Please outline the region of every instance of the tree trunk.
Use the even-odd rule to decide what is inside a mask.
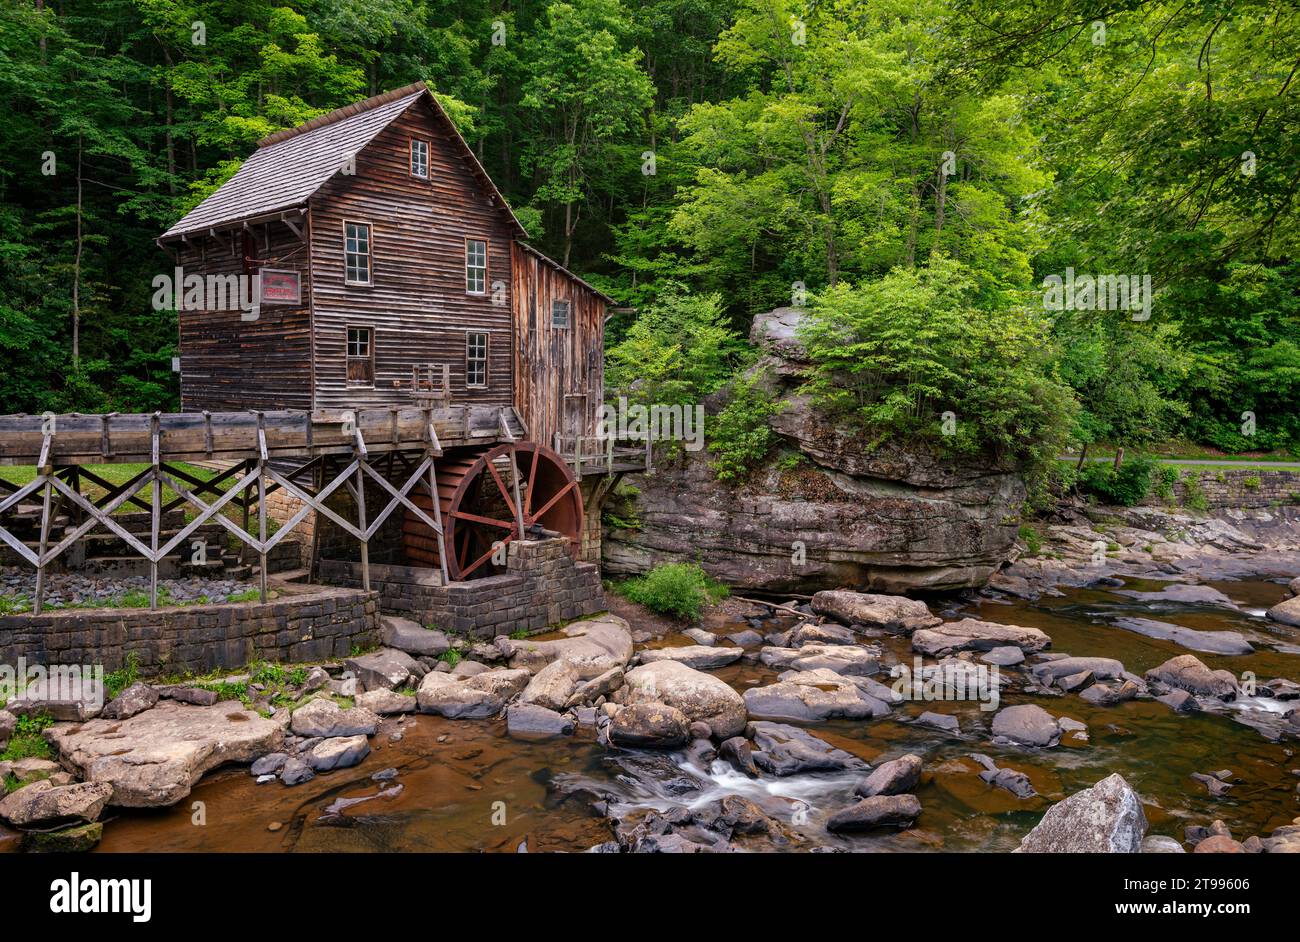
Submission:
[[[79,336],[80,318],[79,287],[83,246],[82,219],[82,138],[79,134],[78,140],[77,163],[76,240],[72,294],[72,361],[74,373],[79,369]]]

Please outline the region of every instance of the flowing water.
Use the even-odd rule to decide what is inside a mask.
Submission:
[[[992,745],[987,731],[992,714],[973,702],[903,703],[886,719],[816,724],[812,733],[872,763],[913,751],[925,760],[925,773],[916,793],[925,810],[912,830],[840,837],[825,832],[826,817],[851,803],[860,772],[749,779],[717,760],[708,768],[693,767],[685,754],[612,753],[596,745],[592,731],[532,744],[505,737],[504,720],[456,721],[429,716],[407,718],[399,742],[389,742],[390,720],[372,740],[372,754],[360,765],[289,789],[277,782],[258,786],[244,768],[209,773],[182,804],[170,809],[119,813],[107,822],[100,851],[578,851],[611,839],[612,824],[591,810],[592,798],[606,799],[614,816],[634,818],[648,809],[695,808],[729,794],[742,795],[785,824],[795,839],[783,845],[758,837],[738,838],[736,847],[755,850],[814,849],[909,851],[1012,850],[1050,804],[1117,771],[1143,795],[1151,832],[1182,838],[1184,825],[1223,820],[1238,839],[1268,832],[1300,815],[1295,739],[1276,743],[1237,719],[1255,711],[1279,713],[1293,707],[1257,696],[1221,714],[1179,715],[1154,700],[1136,700],[1112,707],[1092,706],[1076,696],[1052,697],[1007,693],[1001,705],[1030,702],[1087,724],[1086,738],[1065,737],[1059,746],[1044,751]],[[1270,582],[1214,583],[1240,608],[1132,599],[1119,591],[1159,591],[1169,584],[1128,581],[1124,588],[1084,589],[1030,603],[975,602],[943,612],[1041,628],[1053,638],[1052,651],[1117,658],[1138,675],[1186,649],[1114,626],[1115,618],[1141,616],[1206,631],[1238,630],[1256,645],[1253,655],[1197,655],[1211,667],[1300,680],[1300,632],[1265,621],[1263,611],[1286,596],[1285,586]],[[981,781],[973,751],[1027,774],[1040,797],[1021,799]],[[775,680],[774,670],[742,663],[715,672],[739,690]],[[960,716],[960,738],[909,722],[926,709]],[[1227,769],[1234,785],[1217,800],[1189,775]],[[886,655],[910,665],[912,658],[906,639],[885,638]],[[371,774],[395,766],[401,790],[373,782]],[[655,644],[691,642],[671,635]]]

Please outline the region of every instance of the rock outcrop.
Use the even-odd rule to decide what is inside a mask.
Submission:
[[[1016,852],[1041,853],[1140,853],[1147,825],[1140,798],[1122,777],[1116,773],[1052,806],[1037,825],[1023,839]]]
[[[662,462],[653,475],[628,477],[639,492],[636,529],[609,528],[602,537],[605,573],[642,573],[658,563],[699,560],[707,571],[731,585],[748,589],[806,591],[808,586],[832,589],[849,585],[885,592],[982,586],[1010,555],[1016,534],[1015,515],[1026,494],[1023,479],[1015,470],[978,459],[956,459],[873,443],[857,429],[833,424],[797,390],[802,353],[796,334],[800,311],[780,309],[755,318],[752,340],[768,354],[755,366],[784,408],[768,421],[785,446],[805,458],[793,470],[776,460],[755,469],[738,489],[715,480],[707,451],[686,452],[674,462]],[[792,564],[792,547],[804,546],[807,560]]]

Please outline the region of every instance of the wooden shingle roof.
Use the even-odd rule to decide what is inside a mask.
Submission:
[[[425,83],[418,82],[317,117],[296,128],[279,131],[262,139],[234,176],[159,237],[159,242],[303,206],[322,185],[343,169],[349,157],[358,155],[379,133],[417,101],[426,96],[449,129],[475,177],[485,186],[494,202],[507,213],[518,237],[526,237],[525,231],[499,191]]]

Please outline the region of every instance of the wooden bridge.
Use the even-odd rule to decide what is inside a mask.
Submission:
[[[40,539],[34,548],[0,525],[0,539],[38,571],[33,610],[38,615],[43,606],[47,567],[96,526],[104,527],[150,563],[151,607],[158,606],[158,564],[204,524],[217,523],[261,558],[260,592],[266,600],[267,554],[314,511],[328,518],[360,543],[364,587],[369,589],[368,543],[385,520],[400,507],[442,539],[444,532],[441,502],[426,502],[427,511],[410,497],[417,485],[439,494],[437,463],[445,448],[492,445],[525,437],[527,430],[513,407],[458,407],[216,413],[0,416],[0,516],[30,499],[40,500]],[[267,532],[266,496],[281,488],[304,505],[272,535]],[[151,533],[147,542],[114,520],[114,513],[130,503],[151,513]],[[147,466],[124,483],[111,484],[86,466],[140,462]],[[349,521],[326,504],[337,489],[345,487],[357,504],[357,521]],[[202,481],[178,465],[197,461],[222,461],[230,465],[210,481]],[[164,542],[161,535],[162,517],[179,506],[196,514]],[[4,479],[3,466],[36,467],[34,480],[20,485]],[[387,502],[375,513],[367,511],[364,485],[368,479],[384,493]],[[66,510],[74,523],[55,543],[51,538],[51,521]],[[106,491],[94,500],[82,493],[83,482]],[[242,511],[243,527],[222,513],[230,506]],[[439,561],[443,580],[449,581],[446,552]],[[164,485],[178,496],[163,504]],[[255,506],[256,532],[248,526]]]

